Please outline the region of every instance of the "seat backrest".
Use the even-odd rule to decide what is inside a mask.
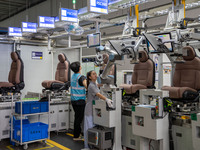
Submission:
[[[140,84],[144,85],[148,87],[153,87],[155,83],[155,67],[154,63],[149,57],[149,56],[145,50],[143,50],[139,52],[139,62],[137,65],[136,63],[133,70],[132,79],[132,84]]]
[[[8,79],[9,82],[14,84],[18,84],[24,81],[24,68],[23,61],[22,61],[20,56],[18,52],[11,52],[11,57],[12,61],[10,70],[9,74]]]
[[[64,53],[60,53],[58,56],[59,63],[58,63],[56,72],[55,76],[55,80],[62,81],[62,82],[66,82],[70,81],[70,63],[67,58],[65,54]]]
[[[180,63],[176,64],[175,70],[173,78],[173,86],[178,87],[189,87],[198,90],[200,90],[200,58],[196,56],[196,54],[194,48],[190,46],[187,46],[182,49],[185,51],[187,51],[187,56],[183,56],[183,58],[185,61],[184,63]]]

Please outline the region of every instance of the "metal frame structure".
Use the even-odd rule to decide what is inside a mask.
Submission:
[[[13,106],[13,97],[12,95],[12,100],[11,107],[12,111],[11,120],[11,141],[15,143],[17,144],[15,145],[24,145],[23,147],[25,150],[28,149],[28,144],[31,143],[32,143],[40,141],[44,141],[45,144],[46,142],[46,140],[50,138],[50,132],[49,121],[50,111],[41,113],[29,114],[22,114],[23,107],[22,102],[22,96],[20,99],[20,114],[18,114],[14,113]],[[22,142],[23,138],[23,118],[21,118],[27,116],[40,115],[38,116],[42,115],[43,114],[48,114],[48,138],[42,139],[31,141],[26,142]],[[13,139],[13,116],[19,116],[20,118],[20,141],[17,141]],[[48,96],[48,108],[50,108],[50,93]],[[39,116],[39,121],[40,121],[40,117]]]

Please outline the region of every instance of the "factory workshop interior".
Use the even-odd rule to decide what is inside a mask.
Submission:
[[[195,0],[0,0],[0,150],[200,150],[200,0]]]

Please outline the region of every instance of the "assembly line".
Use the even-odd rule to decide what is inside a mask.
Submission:
[[[10,24],[4,31],[0,31],[0,73],[0,150],[12,149],[17,150],[25,149],[36,150],[43,149],[90,150],[200,150],[200,98],[199,94],[200,88],[200,14],[196,14],[200,9],[200,1],[192,0],[170,0],[166,1],[160,0],[87,0],[86,7],[80,6],[80,2],[72,1],[72,5],[64,8],[61,1],[57,10],[57,2],[51,2],[47,0],[27,9],[42,8],[42,4],[51,3],[52,15],[55,6],[59,16],[46,16],[38,10],[37,22],[28,22],[28,19],[21,21],[17,20],[21,26],[15,27]],[[0,22],[0,28],[7,22]]]

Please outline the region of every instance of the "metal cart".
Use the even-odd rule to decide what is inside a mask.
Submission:
[[[21,104],[20,110],[21,108],[20,114],[15,113],[13,107],[13,94],[12,96],[12,101],[11,106],[12,110],[11,121],[11,141],[15,143],[17,145],[15,146],[22,145],[23,145],[23,149],[28,149],[28,144],[31,143],[41,141],[43,141],[45,145],[46,144],[46,140],[49,139],[50,135],[49,122],[50,110],[49,112],[50,104],[50,95],[48,95],[48,112],[37,113],[27,114],[22,114],[23,110],[22,112],[23,108],[21,107],[23,107],[22,102],[22,97],[20,97],[20,106]],[[29,141],[27,142],[22,142],[23,140],[23,118],[26,117],[34,115],[38,115],[38,119],[40,122],[40,115],[42,115],[43,114],[48,114],[48,138],[41,139]],[[13,138],[13,129],[14,131],[13,124],[13,116],[20,116],[20,141],[18,141],[14,139]]]

